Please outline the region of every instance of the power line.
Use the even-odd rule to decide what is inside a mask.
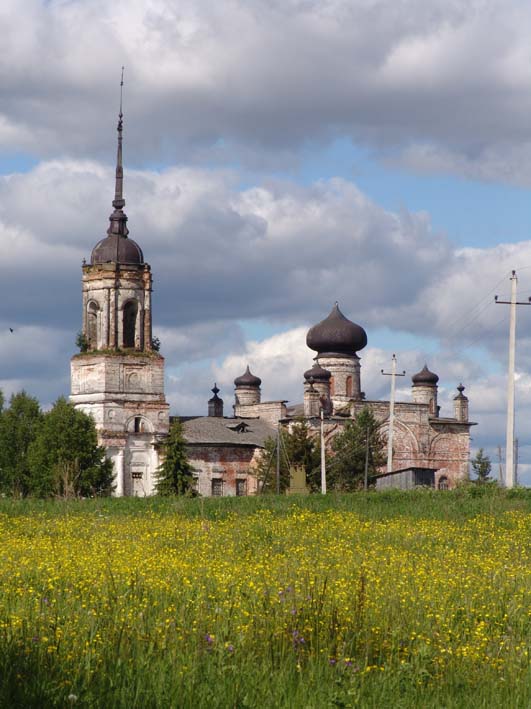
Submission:
[[[460,326],[457,330],[452,333],[454,337],[458,334],[470,324],[476,320],[492,302],[490,298],[497,288],[507,277],[507,273],[505,273],[501,279],[474,305],[463,313],[462,313],[452,320],[446,327],[447,329],[451,330],[461,321],[466,318],[469,318],[464,326]],[[477,314],[472,315],[476,309],[481,307],[485,303],[487,304]]]

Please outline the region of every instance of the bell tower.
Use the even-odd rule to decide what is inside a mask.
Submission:
[[[167,435],[169,428],[169,408],[164,395],[164,358],[153,348],[151,309],[152,278],[150,265],[146,263],[141,247],[128,236],[127,217],[124,212],[122,146],[123,123],[122,100],[123,74],[122,70],[115,184],[115,191],[107,234],[93,249],[89,263],[84,262],[82,268],[82,329],[79,343],[81,351],[71,359],[71,402],[94,417],[100,443],[114,463],[116,495],[149,495],[154,491],[155,473],[159,465],[157,443]]]

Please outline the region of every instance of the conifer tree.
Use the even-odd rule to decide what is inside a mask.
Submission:
[[[163,461],[157,472],[156,489],[157,494],[164,496],[194,494],[194,479],[193,470],[188,460],[182,423],[176,418],[171,424],[168,436],[161,447],[161,453],[163,457]]]
[[[1,412],[0,417],[0,489],[4,494],[16,496],[25,496],[29,493],[31,486],[28,451],[37,434],[38,427],[42,419],[42,415],[38,401],[23,391],[11,396],[8,408]]]
[[[368,473],[370,477],[376,474],[385,461],[385,441],[378,427],[378,423],[368,407],[364,407],[353,420],[346,423],[342,431],[335,436],[331,444],[332,453],[328,467],[328,483],[331,488],[344,491],[351,491],[363,487],[365,467],[367,434],[368,434],[369,458]]]
[[[471,465],[476,477],[478,483],[491,482],[490,472],[491,473],[492,466],[490,458],[484,453],[484,449],[480,447],[475,456],[471,461]]]
[[[35,439],[29,448],[28,457],[30,472],[30,494],[42,497],[57,496],[89,496],[110,494],[113,487],[113,469],[112,462],[106,459],[104,447],[98,446],[95,424],[93,418],[77,409],[62,396],[55,403],[52,409],[44,415]]]

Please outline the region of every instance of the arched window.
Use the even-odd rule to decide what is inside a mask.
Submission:
[[[438,485],[438,489],[441,490],[448,490],[449,488],[448,479],[446,476],[442,476],[439,478]]]
[[[93,301],[88,305],[87,320],[87,336],[89,348],[91,350],[97,349],[98,345],[98,316],[99,308],[98,304]]]
[[[348,397],[352,397],[353,395],[353,383],[352,376],[348,375],[346,379],[346,396]]]
[[[128,301],[125,305],[123,311],[123,346],[126,348],[135,348],[136,330],[136,322],[138,306],[136,301]]]

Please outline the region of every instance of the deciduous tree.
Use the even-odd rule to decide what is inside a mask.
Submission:
[[[290,467],[303,466],[306,473],[306,485],[313,491],[318,490],[320,483],[320,445],[317,437],[311,433],[310,429],[303,418],[293,423],[290,429],[282,427],[280,434],[280,466],[280,489],[282,493],[290,486]],[[277,438],[268,438],[265,442],[261,457],[256,469],[257,478],[261,481],[263,491],[272,492],[276,491]]]
[[[11,396],[9,406],[0,415],[0,489],[4,494],[16,496],[25,496],[30,492],[31,486],[28,452],[30,446],[35,439],[42,416],[39,403],[35,398],[23,391]]]
[[[370,410],[366,407],[359,412],[353,420],[346,423],[342,431],[335,436],[331,445],[331,455],[328,467],[328,483],[331,488],[344,491],[350,491],[358,489],[363,486],[364,478],[367,442],[368,435],[368,473],[369,477],[376,474],[385,461],[385,441],[378,427],[378,423]]]
[[[111,493],[113,485],[113,474],[112,461],[105,459],[105,449],[98,445],[94,420],[61,397],[56,402],[51,410],[44,415],[36,437],[29,449],[28,455],[31,477],[31,494],[43,497],[54,496],[84,496],[107,495]]]

